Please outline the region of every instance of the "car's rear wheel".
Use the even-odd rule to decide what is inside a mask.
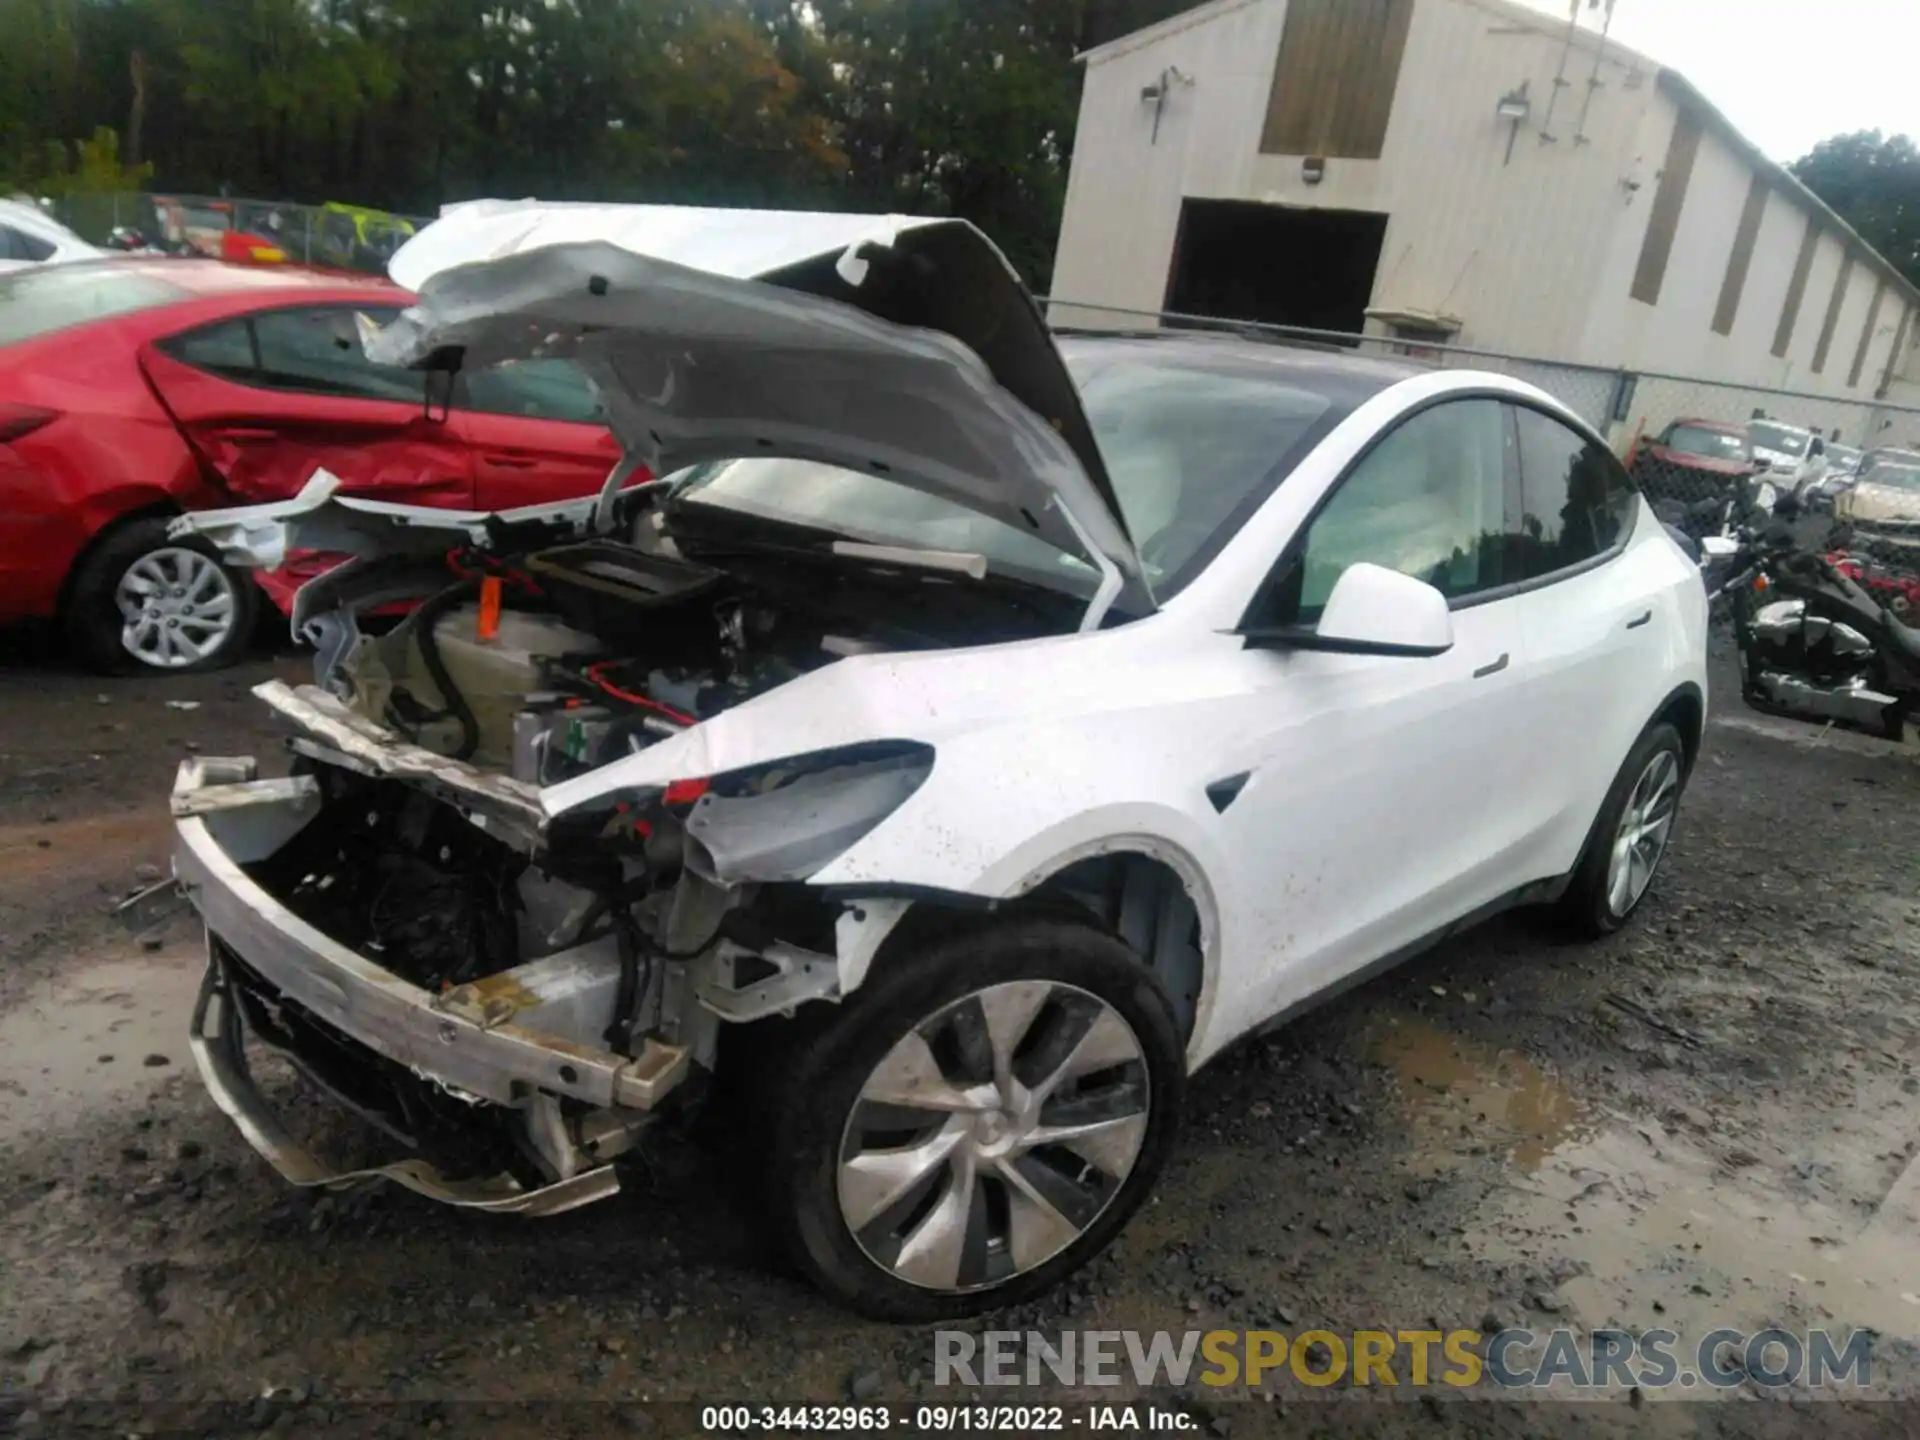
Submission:
[[[238,658],[252,633],[258,596],[251,580],[224,567],[213,548],[198,540],[175,540],[167,534],[168,517],[154,516],[133,521],[108,534],[81,563],[67,597],[66,625],[76,649],[91,666],[110,673],[180,674],[222,668]]]
[[[1581,932],[1596,937],[1613,932],[1625,924],[1644,899],[1670,842],[1687,774],[1687,756],[1677,728],[1663,720],[1644,731],[1621,768],[1596,821],[1586,851],[1562,902],[1563,915]]]
[[[891,1320],[931,1320],[1011,1304],[1051,1286],[1103,1248],[1149,1192],[1173,1141],[1186,1085],[1183,1049],[1165,988],[1122,942],[1085,924],[1024,918],[935,939],[883,961],[868,982],[764,1076],[759,1092],[769,1201],[793,1259],[826,1291],[860,1313]]]

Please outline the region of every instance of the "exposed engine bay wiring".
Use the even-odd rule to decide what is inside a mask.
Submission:
[[[645,695],[622,687],[609,678],[606,672],[621,665],[621,661],[605,661],[587,665],[582,673],[595,689],[606,696],[625,704],[659,714],[683,726],[694,726],[697,722],[695,717]]]
[[[444,705],[438,712],[422,710],[406,691],[395,691],[392,717],[404,732],[416,739],[422,727],[450,716],[460,725],[461,739],[451,758],[470,760],[479,746],[481,737],[478,720],[445,666],[434,632],[438,623],[452,608],[479,593],[481,582],[478,576],[462,580],[430,597],[417,608],[409,623],[413,626],[422,661]],[[403,695],[416,713],[405,714],[399,702]]]

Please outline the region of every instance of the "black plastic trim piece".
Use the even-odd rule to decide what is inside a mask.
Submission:
[[[853,883],[809,887],[824,899],[852,905],[862,900],[901,899],[926,902],[953,908],[984,911],[996,910],[1003,903],[999,898],[943,889],[938,887],[906,883],[876,882],[872,883]]]
[[[1429,658],[1446,653],[1452,646],[1419,646],[1329,637],[1302,627],[1262,627],[1237,630],[1250,648],[1261,648],[1417,658]]]
[[[1246,771],[1211,782],[1204,788],[1207,797],[1217,813],[1224,813],[1240,794],[1251,776],[1251,771]]]

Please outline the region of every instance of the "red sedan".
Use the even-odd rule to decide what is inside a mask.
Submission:
[[[195,260],[127,258],[27,270],[0,277],[0,621],[57,620],[82,656],[103,669],[181,671],[227,664],[246,643],[259,596],[251,580],[226,570],[209,547],[167,538],[167,521],[178,512],[291,497],[320,465],[340,476],[348,493],[417,504],[491,510],[577,497],[598,488],[619,455],[584,377],[565,361],[534,361],[461,376],[445,411],[428,407],[422,373],[375,365],[364,358],[363,337],[391,320],[411,297],[387,283]],[[284,611],[299,580],[323,565],[311,560],[261,584]]]

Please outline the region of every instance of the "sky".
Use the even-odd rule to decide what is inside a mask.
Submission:
[[[1920,137],[1920,0],[1616,0],[1611,34],[1624,44],[1685,75],[1750,139],[1777,162],[1791,162],[1831,135],[1870,128]],[[1536,7],[1565,16],[1569,0],[1527,0]],[[1583,23],[1596,23],[1600,13],[1581,0]]]

